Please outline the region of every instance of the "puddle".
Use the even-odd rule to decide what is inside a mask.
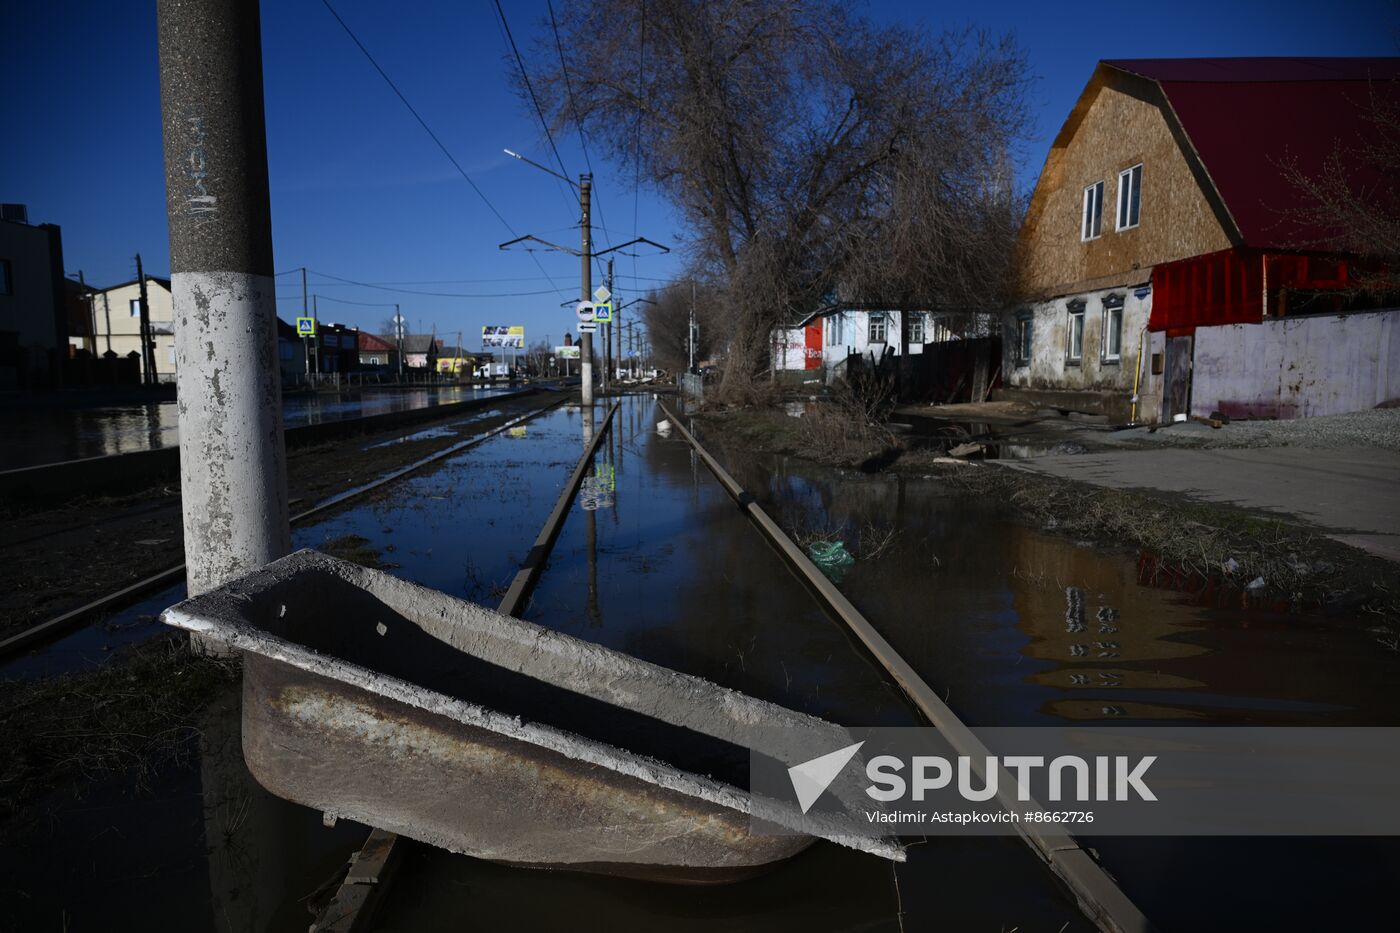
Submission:
[[[185,586],[182,581],[115,613],[94,624],[86,625],[31,651],[7,658],[0,665],[0,681],[25,681],[88,668],[108,661],[124,647],[142,642],[167,630],[157,619],[161,611],[184,598]]]
[[[1010,522],[995,505],[944,494],[934,482],[859,474],[737,449],[715,450],[728,469],[786,528],[831,528],[859,553],[862,529],[873,527],[894,534],[887,549],[875,560],[858,560],[845,572],[841,590],[970,725],[1007,726],[1076,722],[1244,725],[1393,725],[1400,721],[1400,698],[1393,689],[1398,656],[1377,644],[1365,619],[1221,606],[1218,592],[1203,599],[1153,586],[1134,555],[1099,550]],[[1392,839],[1144,839],[1087,837],[1130,896],[1163,929],[1240,929],[1306,929],[1360,928],[1389,912],[1389,886],[1400,873],[1400,841]]]
[[[1396,662],[1355,620],[1197,605],[1188,596],[1141,583],[1135,556],[1101,551],[1009,522],[994,505],[949,495],[935,482],[845,472],[746,450],[714,451],[785,526],[838,535],[857,559],[845,572],[841,588],[962,717],[974,725],[1058,724],[1081,721],[1276,725],[1391,724],[1400,718],[1393,682]],[[525,618],[850,726],[913,723],[909,706],[839,627],[820,611],[677,434],[657,434],[662,416],[650,396],[628,396],[590,474],[590,495],[572,509]],[[716,890],[496,866],[416,845],[379,918],[383,928],[426,929],[458,926],[465,910],[485,926],[626,930],[775,929],[1089,929],[1044,867],[1014,838],[939,838],[913,847],[901,867],[822,844],[761,878]],[[238,889],[232,929],[303,931],[309,922],[299,903],[363,837],[363,828],[323,829],[318,813],[267,799],[236,846],[218,844],[242,802],[213,817],[200,794],[187,770],[145,797],[121,788],[63,805],[54,825],[88,848],[51,843],[7,882],[41,894],[24,903],[26,926],[62,928],[54,904],[80,889],[94,897],[69,913],[99,926],[210,928]],[[565,406],[294,532],[298,548],[355,536],[399,577],[493,606],[527,554],[583,447],[585,422],[578,408]],[[1335,927],[1339,912],[1358,920],[1389,908],[1387,879],[1400,875],[1400,849],[1391,840],[1091,840],[1140,904],[1166,929],[1241,925]],[[209,731],[236,736],[237,715],[228,710]],[[94,651],[81,639],[64,650]]]
[[[81,800],[69,790],[59,790],[31,806],[18,832],[12,826],[0,856],[0,899],[5,903],[3,928],[21,930],[137,930],[306,931],[312,918],[303,903],[362,843],[367,829],[347,821],[326,829],[319,813],[275,798],[258,786],[243,763],[234,687],[210,709],[188,743],[188,762],[165,768],[140,791],[134,791],[132,774],[86,785]]]
[[[0,430],[9,442],[0,451],[0,470],[92,457],[156,449],[178,445],[178,404],[173,400],[81,409],[7,408],[0,412]],[[283,400],[284,426],[291,427],[365,417],[389,412],[415,410],[432,406],[519,391],[510,387],[443,386],[408,390],[370,389],[325,393],[287,395]]]

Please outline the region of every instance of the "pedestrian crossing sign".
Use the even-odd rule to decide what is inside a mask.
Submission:
[[[594,303],[594,322],[609,323],[612,321],[613,307],[609,301],[608,303]]]
[[[314,336],[316,332],[316,319],[312,317],[298,317],[296,320],[296,326],[298,335],[303,336]]]

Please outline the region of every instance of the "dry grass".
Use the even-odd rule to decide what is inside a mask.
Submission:
[[[117,774],[132,774],[139,787],[161,768],[186,762],[197,734],[197,717],[219,690],[238,681],[240,666],[238,660],[209,657],[191,650],[183,633],[151,641],[94,669],[30,683],[0,685],[0,746],[6,749],[0,765],[0,824],[7,822],[36,797],[70,782],[90,781]]]
[[[893,404],[893,393],[888,381],[875,378],[858,379],[855,384],[837,383],[824,404],[815,406],[799,420],[798,449],[802,455],[820,462],[844,465],[855,465],[877,458],[898,447],[898,440],[885,424]]]

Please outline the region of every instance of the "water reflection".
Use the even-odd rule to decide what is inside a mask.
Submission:
[[[856,560],[841,589],[966,720],[984,725],[1023,725],[1062,720],[1163,721],[1268,724],[1391,724],[1400,720],[1400,700],[1388,686],[1393,680],[1394,656],[1380,649],[1361,620],[1196,602],[1186,593],[1157,588],[1139,574],[1137,555],[1101,550],[1015,523],[993,502],[974,501],[946,492],[937,482],[832,470],[806,462],[720,447],[726,466],[790,529],[839,533],[856,552],[865,529],[892,534],[889,548],[875,560]]]
[[[0,414],[0,435],[7,441],[0,449],[0,470],[68,460],[127,453],[178,445],[178,409],[175,400],[164,401],[68,410],[51,408],[5,408]],[[337,393],[308,393],[283,397],[284,425],[291,427],[350,419],[392,412],[412,410],[513,391],[507,387],[444,386],[396,391],[355,390]]]

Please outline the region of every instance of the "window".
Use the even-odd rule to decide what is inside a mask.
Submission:
[[[172,343],[168,348],[168,361],[173,366],[176,362],[176,348]]]
[[[1122,230],[1133,228],[1139,225],[1140,214],[1141,184],[1143,165],[1139,164],[1120,173],[1118,188],[1117,229]]]
[[[130,299],[129,306],[130,317],[137,318],[140,316],[140,303],[139,299]]]
[[[873,312],[869,314],[868,337],[868,342],[872,344],[882,344],[886,342],[887,328],[885,316],[882,312]]]
[[[1017,315],[1015,326],[1014,361],[1016,366],[1026,366],[1030,364],[1033,341],[1033,318],[1030,312],[1023,312]]]
[[[1083,350],[1085,307],[1084,302],[1080,301],[1070,302],[1068,306],[1067,363],[1077,365],[1082,360]]]
[[[1101,350],[1101,356],[1104,362],[1117,362],[1121,359],[1123,302],[1123,296],[1111,295],[1104,299]]]
[[[5,259],[0,259],[0,295],[13,295],[12,285],[10,260]]]
[[[844,336],[843,329],[844,314],[837,313],[828,318],[828,331],[827,344],[835,346],[844,344]]]
[[[1104,192],[1104,181],[1099,181],[1085,188],[1083,200],[1083,213],[1081,237],[1085,241],[1097,238],[1101,236]]]
[[[912,344],[925,344],[925,319],[923,313],[912,313],[909,328],[909,342]]]

